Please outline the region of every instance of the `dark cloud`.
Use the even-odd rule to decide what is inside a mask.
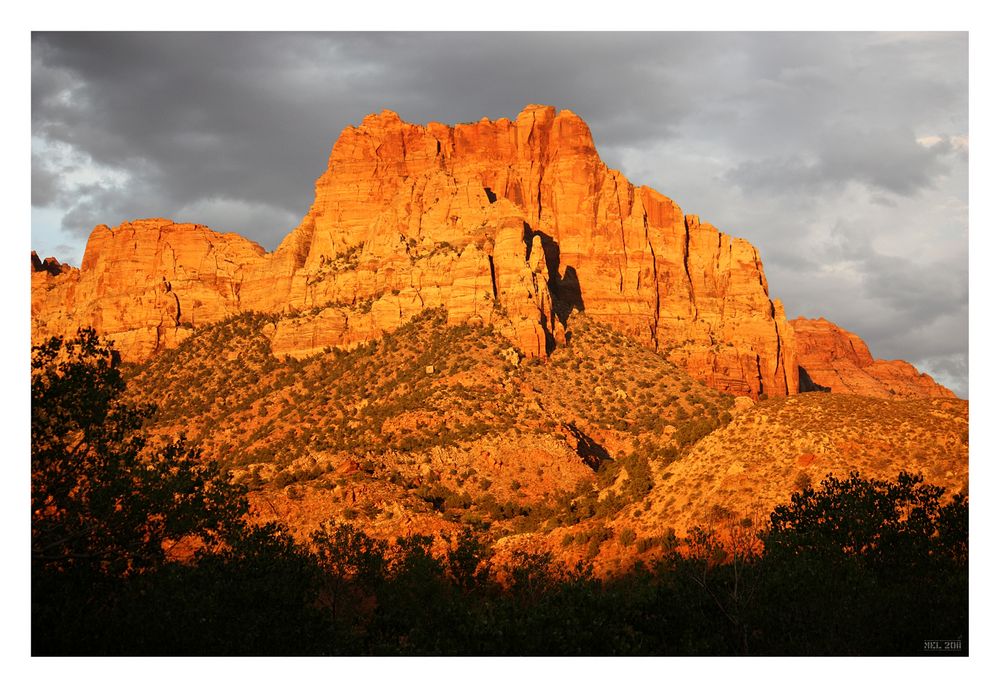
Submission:
[[[951,153],[950,146],[945,141],[928,147],[919,143],[914,132],[902,129],[866,130],[844,130],[826,131],[816,136],[817,144],[807,158],[801,155],[785,158],[752,159],[739,164],[726,175],[726,179],[751,192],[782,193],[812,193],[840,189],[847,183],[856,182],[874,190],[900,195],[911,195],[932,185],[937,176],[948,171],[943,157]],[[883,196],[878,202],[886,202]]]
[[[575,110],[589,123],[606,163],[674,198],[688,211],[760,246],[772,293],[785,301],[790,314],[824,315],[867,338],[877,356],[918,361],[965,390],[968,340],[967,136],[968,132],[968,42],[966,34],[766,33],[374,33],[349,34],[225,33],[33,33],[32,38],[32,170],[33,244],[78,263],[86,235],[96,223],[115,224],[138,217],[165,216],[241,233],[272,249],[308,209],[314,184],[341,129],[387,107],[411,122],[458,122],[515,115],[527,103],[541,102]]]
[[[945,360],[957,351],[967,351],[969,338],[967,325],[969,293],[968,265],[940,260],[921,264],[901,256],[884,255],[873,246],[871,227],[856,228],[850,232],[839,226],[833,233],[835,248],[830,254],[847,261],[860,280],[860,291],[867,303],[879,304],[880,308],[869,310],[866,317],[858,319],[869,338],[888,352],[905,348],[910,358],[931,362],[938,358]]]
[[[32,158],[31,181],[32,206],[42,208],[49,206],[56,202],[59,195],[59,174],[49,166],[43,156],[33,153]]]

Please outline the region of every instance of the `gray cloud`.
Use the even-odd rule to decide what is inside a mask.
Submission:
[[[945,372],[955,379],[958,393],[967,393],[966,385],[955,371],[963,369],[967,372],[969,278],[967,265],[943,260],[919,262],[898,256],[885,255],[873,247],[870,233],[854,232],[850,238],[844,228],[837,228],[833,234],[841,256],[848,260],[860,279],[860,292],[866,303],[879,305],[856,319],[880,356],[906,358],[930,370]],[[906,356],[886,354],[881,352],[907,351]]]
[[[841,131],[827,131],[819,133],[816,146],[808,158],[801,155],[784,158],[769,157],[744,161],[727,173],[725,178],[749,192],[782,193],[826,192],[839,189],[852,181],[869,187],[874,191],[882,191],[898,195],[911,195],[931,186],[936,177],[948,171],[942,157],[951,153],[951,147],[944,142],[927,147],[917,142],[915,133],[904,129],[860,130],[841,128]],[[878,202],[891,204],[891,198],[878,197]]]
[[[43,156],[33,153],[32,158],[31,181],[32,206],[42,208],[50,206],[57,200],[59,193],[59,176],[57,171],[47,164]]]
[[[748,238],[761,248],[772,293],[785,301],[789,314],[822,315],[863,336],[880,358],[904,358],[948,378],[961,394],[967,388],[968,314],[968,42],[966,34],[765,33],[448,33],[292,34],[34,33],[32,37],[32,167],[33,245],[42,252],[78,263],[87,234],[97,223],[115,224],[138,217],[165,216],[241,233],[272,249],[308,209],[315,181],[340,130],[374,111],[391,108],[409,121],[450,123],[515,115],[526,103],[541,102],[575,110],[589,123],[604,160],[634,180],[656,188],[728,233]]]

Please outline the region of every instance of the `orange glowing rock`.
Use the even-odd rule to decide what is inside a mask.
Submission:
[[[271,334],[275,354],[309,355],[329,346],[350,346],[380,336],[427,307],[445,306],[451,322],[490,322],[528,356],[541,356],[564,341],[566,317],[575,308],[656,349],[717,389],[752,397],[793,393],[799,388],[793,335],[779,301],[770,299],[759,254],[749,242],[723,234],[651,188],[633,186],[620,172],[608,169],[598,156],[588,126],[573,112],[530,104],[515,118],[455,125],[413,125],[387,110],[343,131],[332,150],[327,171],[317,180],[314,204],[302,221],[270,255],[248,239],[166,220],[140,220],[114,229],[98,226],[89,240],[82,270],[41,275],[33,284],[33,336],[68,332],[87,324],[114,338],[126,358],[138,360],[182,340],[190,328],[246,309],[297,315],[277,321]]]

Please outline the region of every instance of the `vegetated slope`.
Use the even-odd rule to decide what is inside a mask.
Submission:
[[[841,478],[856,470],[865,478],[894,479],[902,470],[923,475],[928,483],[940,485],[952,493],[968,489],[968,402],[957,398],[890,400],[843,394],[810,393],[765,401],[735,416],[731,423],[700,440],[689,453],[655,476],[649,498],[653,508],[618,526],[635,528],[639,532],[656,532],[662,523],[670,523],[680,534],[695,526],[723,527],[738,520],[759,528],[774,506],[786,502],[791,493],[819,484],[828,473]]]
[[[131,370],[129,387],[135,399],[160,405],[153,431],[168,435],[183,432],[203,446],[206,458],[218,459],[232,469],[234,479],[248,485],[262,517],[277,517],[303,536],[325,519],[353,520],[370,532],[384,536],[445,531],[467,524],[487,531],[496,538],[563,527],[590,533],[650,487],[649,476],[673,460],[698,437],[727,422],[733,399],[701,384],[661,356],[579,313],[568,319],[569,344],[556,350],[547,362],[526,358],[489,326],[448,326],[443,309],[427,310],[396,331],[350,351],[332,350],[300,360],[271,356],[268,336],[278,316],[246,314],[195,331],[184,343]]]
[[[569,317],[567,345],[556,349],[548,360],[527,359],[489,326],[448,326],[442,309],[425,311],[397,331],[348,352],[333,350],[300,360],[271,356],[267,335],[276,317],[247,314],[196,331],[186,342],[132,371],[130,389],[137,399],[161,405],[153,430],[168,435],[184,431],[233,471],[233,479],[248,485],[261,518],[278,518],[303,538],[325,519],[348,520],[381,537],[448,532],[468,525],[488,533],[500,553],[513,549],[553,551],[562,562],[592,561],[599,573],[626,569],[637,559],[650,557],[696,526],[722,527],[741,521],[756,529],[774,506],[830,473],[843,477],[854,469],[867,477],[892,478],[905,469],[956,492],[968,483],[967,401],[943,399],[884,400],[848,395],[818,393],[768,400],[738,413],[733,398],[702,385],[658,354],[578,313]]]

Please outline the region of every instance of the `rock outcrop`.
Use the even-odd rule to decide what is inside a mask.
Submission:
[[[901,360],[877,360],[873,358],[867,346],[861,338],[822,318],[813,320],[800,317],[789,322],[795,333],[800,379],[800,391],[824,391],[856,394],[881,398],[956,397],[952,391],[934,381],[930,375],[920,372],[910,364]]]
[[[314,203],[302,222],[271,255],[249,240],[195,226],[150,219],[93,231],[80,272],[50,275],[33,290],[34,335],[65,333],[88,324],[116,340],[126,358],[141,359],[182,339],[190,328],[245,309],[284,313],[272,332],[274,352],[306,355],[330,346],[351,346],[397,327],[423,308],[445,305],[451,321],[492,323],[528,356],[544,356],[564,340],[567,315],[577,309],[658,350],[716,389],[753,397],[794,393],[799,388],[793,336],[779,301],[770,298],[759,254],[748,242],[725,235],[650,188],[635,186],[600,160],[587,125],[571,111],[532,104],[514,118],[455,125],[410,125],[388,110],[365,118],[359,127],[345,128],[332,150],[327,171],[317,181]]]
[[[243,289],[252,287],[265,273],[262,269],[267,261],[263,248],[236,234],[223,235],[199,225],[176,224],[164,219],[150,219],[126,223],[114,229],[100,224],[89,237],[81,268],[57,275],[32,287],[33,337],[55,334],[71,334],[78,326],[90,326],[111,339],[127,359],[140,360],[183,339],[197,325],[214,322],[247,308],[258,309],[261,304],[256,298],[247,306],[240,297]]]
[[[54,257],[47,257],[42,261],[34,250],[31,253],[32,273],[44,272],[53,277],[72,270],[71,266],[62,264]]]

